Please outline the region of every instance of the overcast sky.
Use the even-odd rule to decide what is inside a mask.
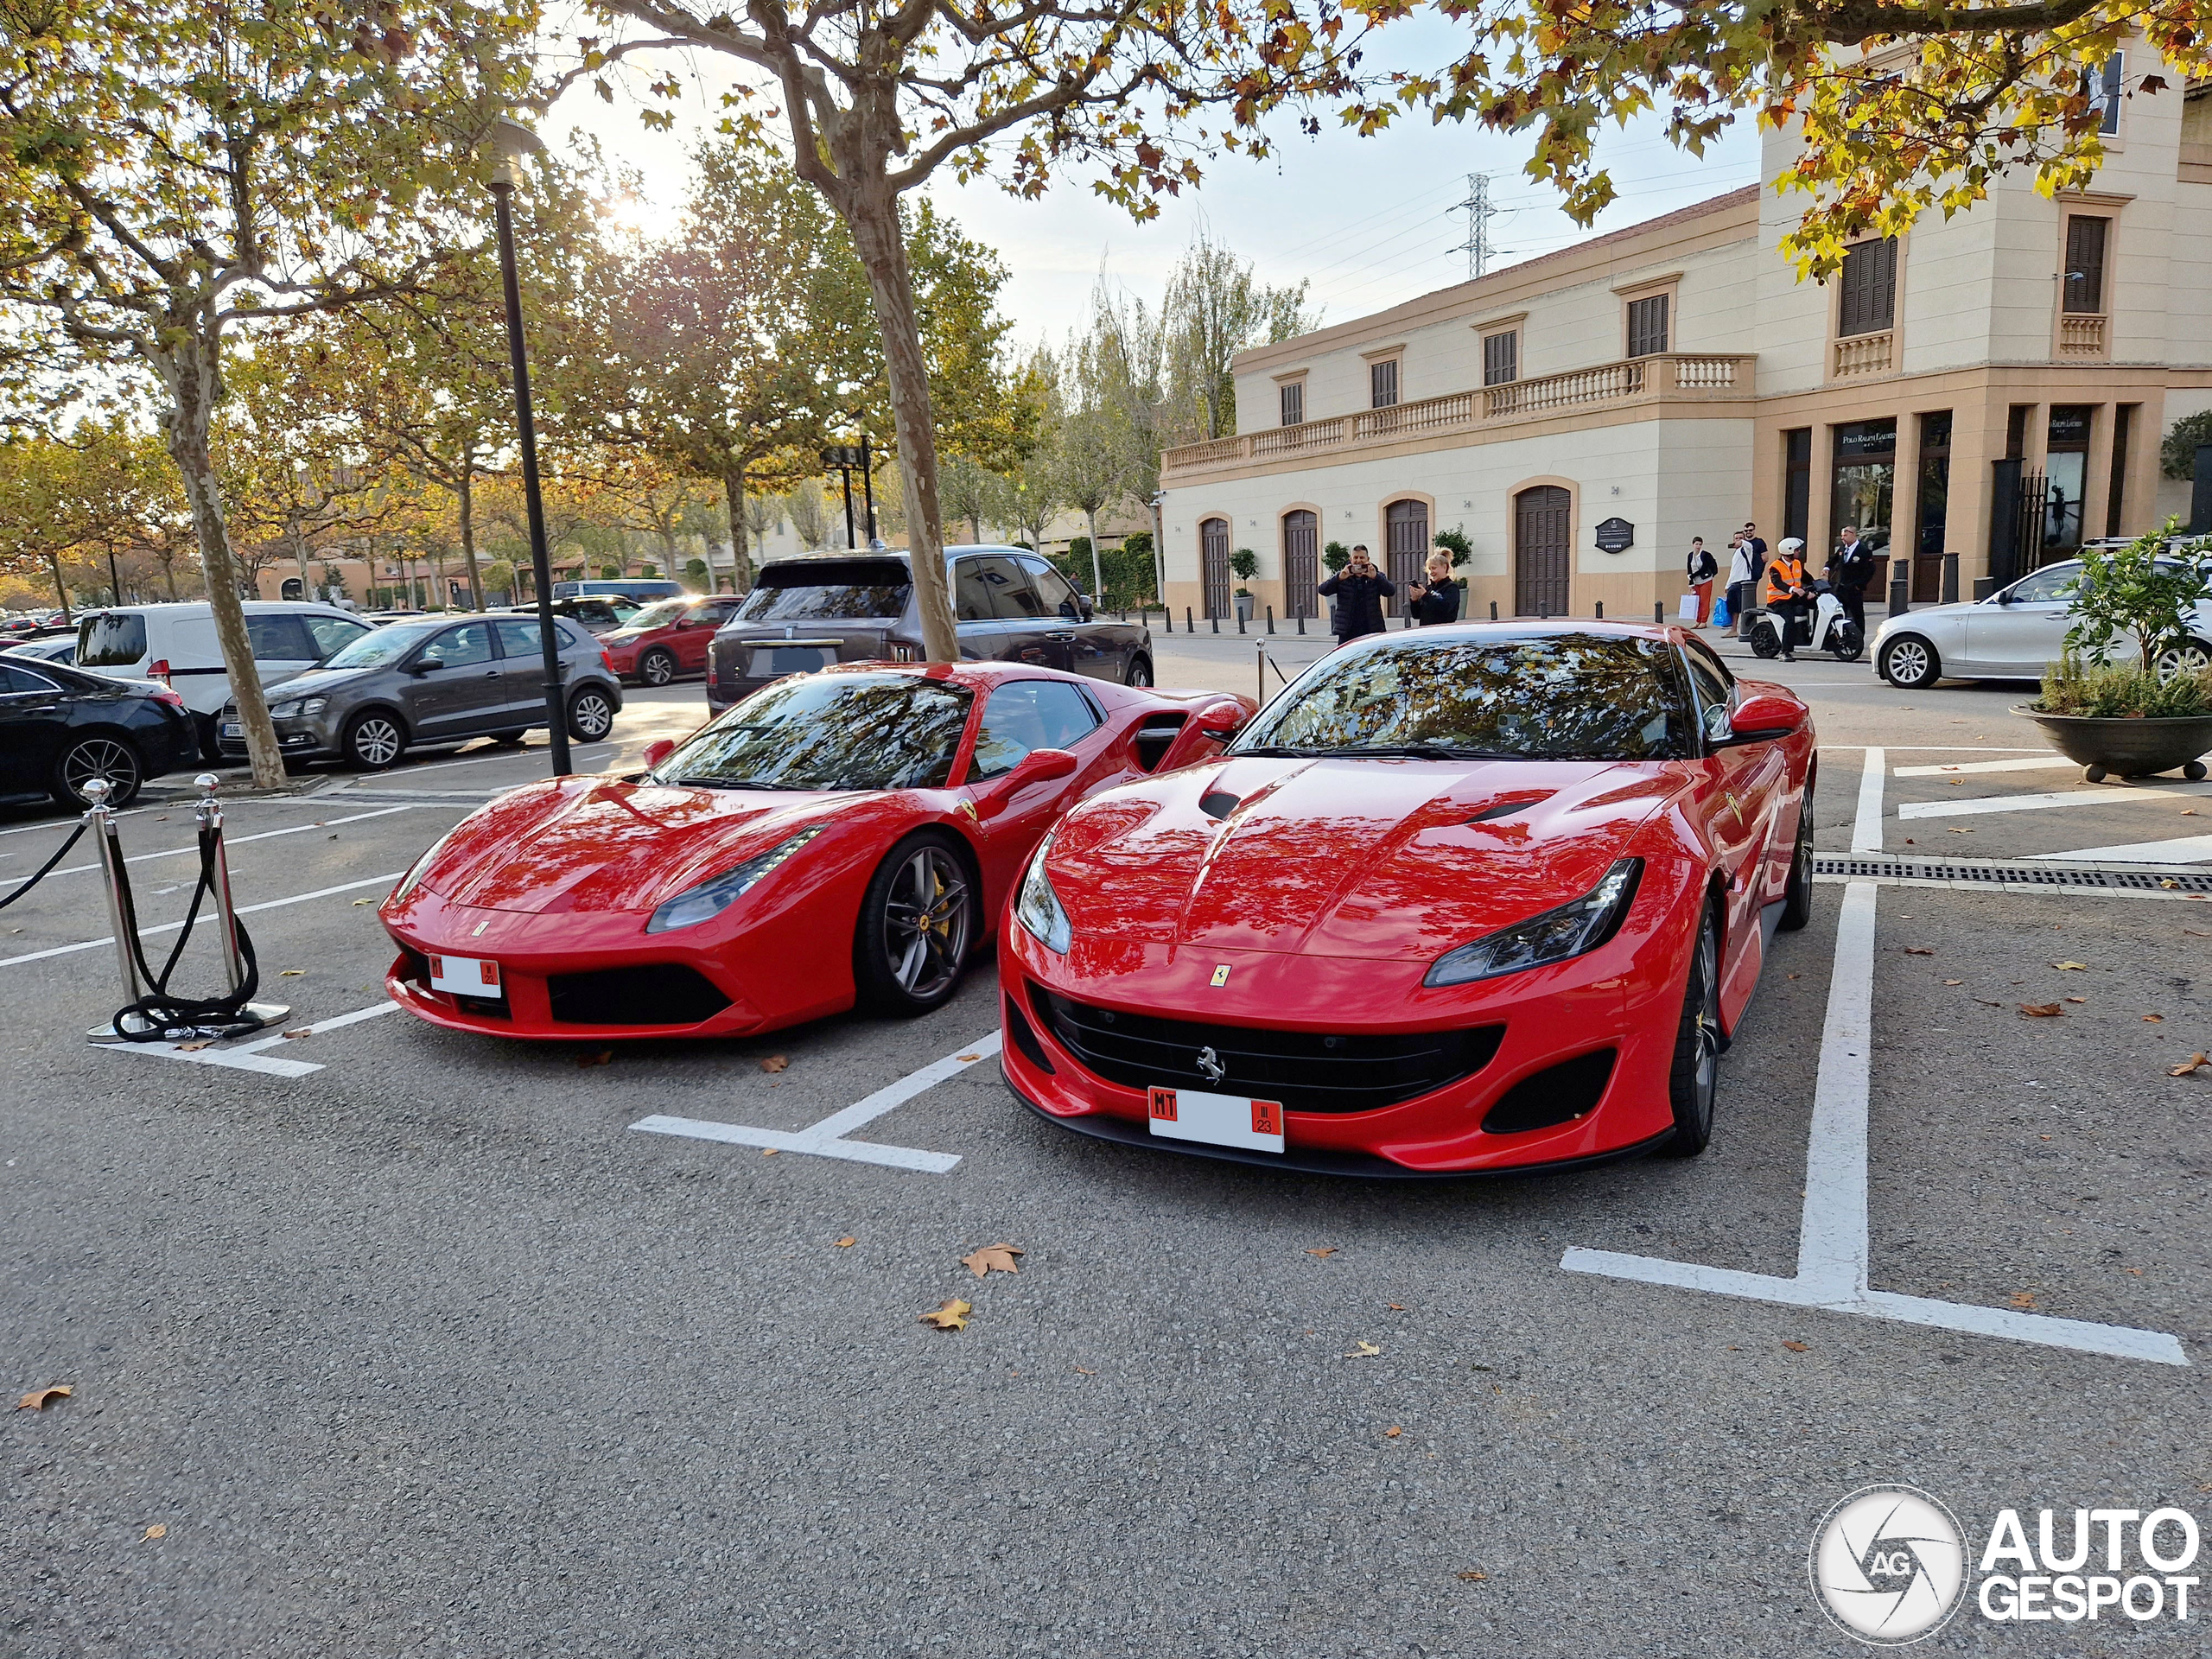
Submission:
[[[1469,194],[1468,173],[1487,173],[1499,213],[1491,221],[1493,270],[1752,182],[1758,176],[1758,136],[1748,119],[1700,161],[1669,147],[1653,120],[1605,139],[1600,154],[1612,165],[1622,199],[1586,233],[1558,212],[1556,194],[1523,175],[1531,140],[1415,117],[1367,139],[1329,127],[1308,139],[1285,121],[1277,154],[1260,162],[1226,155],[1210,164],[1201,189],[1164,201],[1160,219],[1141,225],[1092,193],[1087,177],[1067,175],[1042,201],[1017,200],[985,181],[963,187],[942,178],[931,194],[971,236],[996,250],[1012,271],[1001,299],[1021,340],[1058,340],[1081,320],[1103,263],[1110,280],[1155,304],[1169,271],[1200,224],[1255,266],[1261,281],[1276,286],[1309,282],[1309,300],[1331,323],[1348,321],[1466,278],[1467,213],[1455,209]],[[642,182],[631,221],[647,232],[670,223],[684,194],[687,149],[714,125],[713,99],[734,78],[727,61],[702,54],[666,60],[686,71],[693,87],[671,134],[645,130],[634,99],[620,90],[613,105],[580,87],[543,124],[550,137],[579,127],[597,136],[610,161],[636,169]],[[1456,30],[1433,20],[1391,30],[1394,59],[1441,63],[1452,53]]]

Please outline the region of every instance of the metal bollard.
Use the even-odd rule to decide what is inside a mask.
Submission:
[[[1210,613],[1210,627],[1212,633],[1217,636],[1220,633],[1219,624],[1219,618],[1217,614]]]
[[[1298,632],[1300,637],[1304,637],[1306,632],[1306,616],[1301,613],[1297,619],[1298,624]]]
[[[1498,612],[1497,602],[1494,600],[1489,602],[1489,620],[1492,622],[1498,621]]]
[[[1266,683],[1266,673],[1268,663],[1268,650],[1266,638],[1262,636],[1255,640],[1255,664],[1257,674],[1257,702],[1263,707],[1267,700]]]
[[[1239,635],[1243,635],[1247,632],[1245,625],[1246,611],[1239,606],[1236,611],[1236,630]]]
[[[1909,566],[1902,562],[1893,562],[1892,569],[1895,573],[1890,584],[1889,601],[1889,615],[1893,616],[1906,614],[1910,608]]]
[[[1604,610],[1602,600],[1595,601],[1594,613],[1594,620],[1601,621],[1604,620]]]
[[[1665,609],[1663,601],[1655,601],[1654,610],[1655,626],[1665,626]]]
[[[1266,607],[1266,631],[1270,636],[1275,632],[1274,617],[1271,606]]]
[[[202,773],[194,778],[194,785],[202,792],[194,810],[195,825],[213,837],[211,888],[219,933],[219,944],[229,991],[235,995],[245,984],[246,967],[238,940],[238,926],[223,834],[223,808],[217,793],[219,781],[213,773]],[[246,1004],[240,1011],[239,1022],[251,1020],[264,1027],[278,1022],[289,1014],[289,1006],[258,1001]]]
[[[1941,603],[1954,604],[1958,602],[1960,591],[1959,573],[1959,556],[1954,552],[1947,552],[1942,556],[1941,593]]]
[[[1186,634],[1194,633],[1195,630],[1192,617],[1192,607],[1186,606]],[[1172,616],[1171,614],[1170,630],[1172,632]]]

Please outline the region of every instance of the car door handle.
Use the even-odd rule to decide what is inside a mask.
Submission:
[[[1047,637],[1056,640],[1073,643],[1077,638],[1077,634],[1073,631],[1057,631],[1050,632]]]

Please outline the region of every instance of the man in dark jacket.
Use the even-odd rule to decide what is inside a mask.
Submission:
[[[1340,646],[1361,636],[1385,631],[1382,599],[1395,595],[1395,585],[1373,565],[1366,545],[1355,545],[1344,569],[1319,584],[1318,593],[1332,599],[1332,631]]]
[[[1874,572],[1874,553],[1852,525],[1840,528],[1838,543],[1829,560],[1827,574],[1832,588],[1847,614],[1865,637],[1865,597]]]

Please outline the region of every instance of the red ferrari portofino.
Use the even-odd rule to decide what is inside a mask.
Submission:
[[[890,1013],[920,1014],[948,1000],[1038,841],[1070,804],[1098,789],[1216,755],[1254,709],[1249,698],[1143,690],[1020,664],[855,664],[771,683],[677,746],[655,745],[639,775],[560,778],[512,791],[469,817],[418,860],[378,912],[400,950],[386,979],[393,999],[429,1021],[458,1029],[545,1039],[722,1035],[762,1032],[867,1003]]]
[[[1217,760],[1094,795],[1063,818],[1027,866],[1001,948],[1005,1075],[1018,1096],[1058,1122],[1104,1138],[1304,1169],[1376,1175],[1462,1174],[1586,1162],[1649,1149],[1695,1154],[1711,1135],[1719,1058],[1752,994],[1770,934],[1809,918],[1814,736],[1807,708],[1781,685],[1738,681],[1696,636],[1675,628],[1566,622],[1452,626],[1371,638],[1322,659],[1266,708]]]

